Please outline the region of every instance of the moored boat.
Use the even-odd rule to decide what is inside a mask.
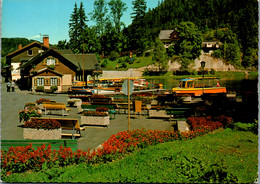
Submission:
[[[178,87],[172,88],[172,92],[178,94],[188,94],[192,96],[200,96],[204,94],[219,93],[227,93],[226,87],[224,87],[220,86],[220,79],[215,77],[206,77],[204,78],[201,77],[197,78],[189,78],[181,79]]]

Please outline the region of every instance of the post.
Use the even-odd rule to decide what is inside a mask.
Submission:
[[[204,95],[204,70],[206,62],[204,61],[202,61],[201,64],[202,70],[203,80],[203,84],[202,85],[203,91],[202,95]]]
[[[128,131],[130,131],[130,79],[129,78],[127,79],[128,85],[128,89],[127,87],[128,91]]]

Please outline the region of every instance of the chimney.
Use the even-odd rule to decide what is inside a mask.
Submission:
[[[22,44],[19,44],[18,47],[19,50],[22,49]]]
[[[44,46],[49,47],[49,36],[47,35],[43,35],[43,44]]]

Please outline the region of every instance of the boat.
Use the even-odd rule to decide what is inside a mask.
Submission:
[[[197,78],[185,78],[180,80],[179,85],[178,87],[172,88],[172,93],[176,93],[178,95],[185,95],[196,96],[200,96],[204,94],[212,94],[223,93],[227,93],[226,87],[224,87],[220,86],[220,79],[216,77],[199,77]]]

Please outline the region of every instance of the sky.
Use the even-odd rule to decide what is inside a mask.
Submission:
[[[82,1],[88,19],[90,19],[89,13],[93,11],[93,6],[94,0],[2,0],[1,19],[1,38],[10,38],[15,37],[31,39],[41,41],[40,35],[49,35],[49,40],[51,44],[57,44],[61,40],[65,40],[69,41],[68,31],[69,29],[69,23],[70,17],[73,11],[76,2],[78,7]],[[132,0],[121,0],[126,3],[127,9],[124,14],[121,20],[127,25],[131,24],[132,20],[131,18],[132,8]],[[150,7],[152,9],[158,5],[158,0],[147,0],[147,11]],[[91,21],[86,23],[90,26],[95,24],[94,22]]]

